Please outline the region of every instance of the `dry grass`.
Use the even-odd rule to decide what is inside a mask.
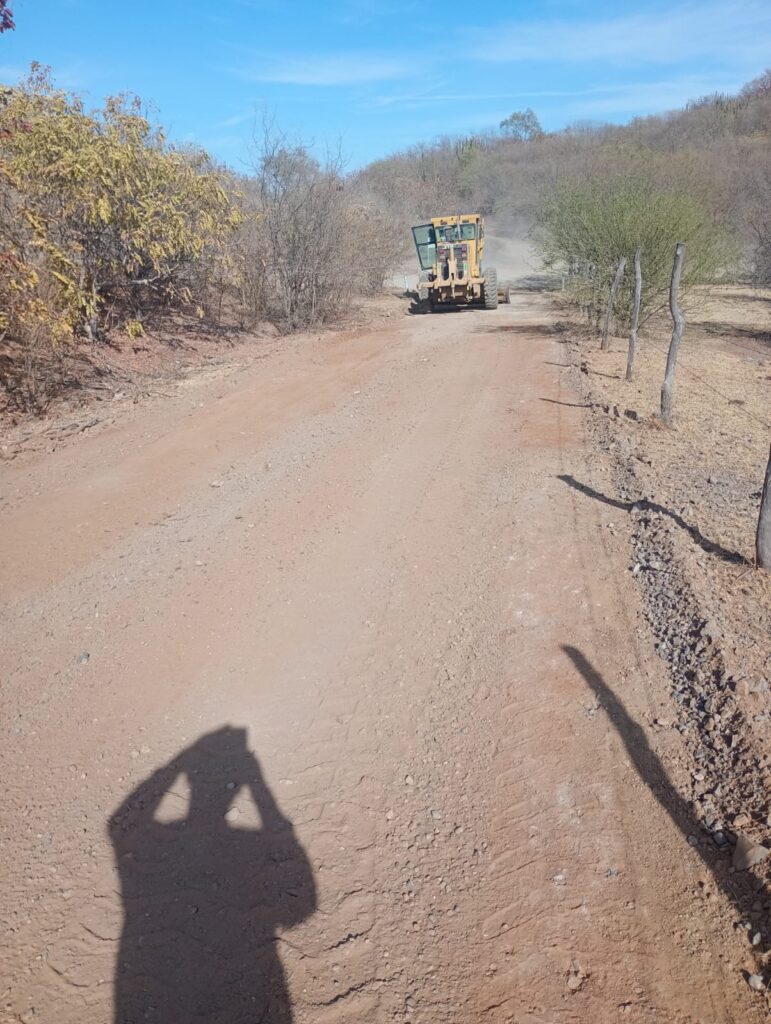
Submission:
[[[626,341],[617,337],[609,353],[600,351],[598,339],[581,330],[571,330],[573,356],[580,365],[584,393],[600,416],[594,421],[599,444],[612,453],[619,489],[663,508],[672,537],[672,563],[659,568],[671,578],[670,593],[691,593],[719,648],[729,685],[742,707],[745,782],[754,777],[755,807],[764,807],[771,778],[767,753],[771,716],[771,576],[754,568],[754,543],[761,490],[771,435],[771,292],[732,287],[705,292],[690,313],[677,370],[673,429],[664,428],[657,415],[671,327],[663,320],[642,334],[634,381],[625,381]]]
[[[662,320],[641,334],[634,381],[624,381],[626,340],[616,338],[610,351],[604,354],[588,340],[582,350],[586,374],[600,401],[616,407],[635,433],[640,454],[649,459],[655,471],[656,488],[676,506],[686,507],[709,539],[752,560],[759,491],[767,461],[771,422],[771,293],[734,288],[713,290],[689,318],[679,358],[675,389],[675,422],[672,430],[662,428],[656,418],[671,328]],[[624,415],[627,410],[640,416],[639,424]]]

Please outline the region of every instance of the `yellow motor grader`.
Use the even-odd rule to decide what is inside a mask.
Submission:
[[[500,301],[510,302],[509,288],[499,288],[496,269],[482,264],[485,241],[483,218],[478,214],[433,217],[429,223],[413,226],[412,231],[420,264],[418,295],[421,302],[427,301],[432,312],[441,306],[478,304],[487,309],[495,309]]]

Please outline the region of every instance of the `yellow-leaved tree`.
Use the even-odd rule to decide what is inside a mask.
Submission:
[[[196,299],[190,293],[190,282],[201,278],[190,269],[208,255],[223,249],[240,221],[239,205],[223,174],[211,166],[206,154],[172,149],[145,115],[138,100],[120,96],[108,100],[100,110],[88,111],[79,97],[55,87],[47,70],[34,65],[28,79],[0,97],[0,180],[4,188],[0,210],[0,297],[4,312],[0,330],[21,340],[42,337],[54,345],[80,332],[93,340],[100,335],[106,310],[117,307],[126,318],[141,323],[141,309],[152,302]]]

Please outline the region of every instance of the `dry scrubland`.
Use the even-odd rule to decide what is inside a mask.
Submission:
[[[766,73],[735,96],[708,96],[673,114],[638,119],[625,127],[577,124],[557,133],[543,133],[532,111],[514,113],[498,130],[421,145],[349,175],[337,158],[318,162],[300,142],[285,137],[275,125],[265,125],[255,140],[253,172],[243,175],[219,166],[205,151],[171,145],[137,99],[117,96],[94,111],[78,96],[58,88],[50,71],[36,66],[23,84],[0,92],[0,410],[17,417],[44,412],[63,399],[76,402],[85,383],[110,387],[137,366],[174,365],[168,350],[185,351],[181,362],[249,337],[267,323],[282,333],[339,322],[362,300],[376,293],[410,253],[409,224],[444,209],[476,209],[494,220],[498,234],[516,238],[533,229],[542,254],[556,265],[571,266],[595,310],[621,254],[631,260],[635,221],[645,221],[646,308],[659,304],[673,231],[690,247],[685,273],[696,283],[717,273],[768,282],[771,277],[771,75]],[[595,222],[592,239],[577,237],[574,224],[585,222],[589,210]]]
[[[0,410],[7,478],[3,501],[13,727],[1,756],[17,827],[10,834],[5,1010],[21,1021],[102,1021],[147,1001],[143,978],[121,1009],[123,969],[183,967],[157,988],[173,1016],[201,985],[230,1021],[235,998],[266,1019],[286,973],[298,1021],[552,1019],[750,1021],[768,1012],[771,984],[771,577],[753,567],[755,529],[771,424],[771,71],[734,96],[707,96],[670,115],[544,134],[533,111],[515,112],[497,130],[415,147],[352,174],[265,125],[248,175],[218,166],[206,152],[171,145],[137,100],[119,96],[92,111],[37,66],[23,85],[0,92]],[[160,773],[170,782],[178,750],[193,765],[202,740],[223,739],[223,715],[247,723],[313,870],[299,888],[289,877],[272,888],[296,902],[291,943],[250,892],[255,858],[240,870],[194,835],[187,864],[155,829],[146,862],[170,868],[168,892],[137,861],[140,899],[122,905],[103,823],[109,821],[117,855],[132,827],[126,809]],[[424,317],[382,283],[413,261],[408,225],[440,212],[474,210],[488,217],[489,261],[519,286],[511,307]],[[673,426],[665,429],[657,413],[671,326],[665,314],[674,245],[684,242],[687,327],[677,369]],[[642,318],[634,380],[624,380],[633,277],[626,272],[615,302],[615,335],[604,352],[597,339],[616,268],[642,250]],[[231,870],[230,906],[197,907],[165,902],[197,864],[207,882]],[[237,787],[223,747],[207,829],[225,843],[223,792]],[[215,958],[211,981],[193,965],[219,929],[232,975]],[[266,913],[259,953],[282,951],[264,979],[255,974],[254,917]],[[118,952],[117,989],[109,994],[121,927],[138,918],[134,955]]]
[[[112,345],[129,352],[195,343],[198,336],[219,337],[224,344],[267,320],[284,333],[337,320],[357,297],[379,292],[394,257],[383,213],[347,188],[339,160],[319,161],[268,123],[254,143],[254,172],[240,175],[218,165],[204,150],[171,145],[137,99],[125,96],[109,98],[100,109],[89,109],[80,96],[58,88],[48,70],[35,65],[24,83],[0,93],[0,410],[39,414],[64,393],[78,390],[89,377],[89,364],[100,367],[100,347]]]
[[[587,501],[599,503],[603,530],[614,535],[632,530],[629,571],[638,579],[660,655],[671,669],[673,703],[650,723],[661,735],[667,773],[687,800],[700,826],[688,840],[701,848],[737,908],[735,928],[763,929],[770,906],[768,861],[739,874],[733,867],[737,841],[767,844],[771,825],[771,761],[768,752],[771,707],[771,589],[768,575],[754,568],[754,537],[771,424],[768,396],[771,379],[771,291],[727,287],[694,293],[678,366],[674,427],[664,429],[657,414],[671,326],[662,319],[650,323],[641,343],[633,382],[625,381],[626,339],[615,336],[610,351],[601,351],[596,333],[571,320],[560,324],[569,367],[590,411],[590,436],[599,456],[595,480],[564,479]],[[679,732],[684,742],[668,741],[664,733]]]

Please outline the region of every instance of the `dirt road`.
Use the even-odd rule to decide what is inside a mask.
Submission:
[[[495,312],[393,317],[391,326],[294,342],[230,376],[205,378],[53,453],[21,457],[2,470],[4,778],[2,935],[3,1019],[52,1024],[243,1022],[338,1024],[370,1022],[746,1022],[761,1016],[715,925],[731,910],[687,836],[687,809],[669,784],[649,723],[666,714],[668,683],[639,611],[622,523],[559,476],[593,483],[581,428],[585,411],[567,383],[563,352],[544,298],[521,295]]]

